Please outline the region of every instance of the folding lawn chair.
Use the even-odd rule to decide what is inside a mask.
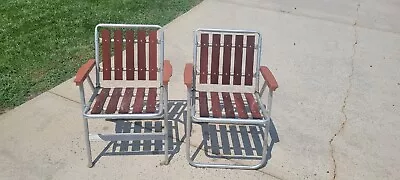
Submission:
[[[194,46],[193,63],[189,63],[185,65],[184,76],[184,83],[186,84],[188,93],[187,96],[188,112],[186,130],[186,154],[188,162],[193,166],[198,167],[249,169],[257,169],[263,167],[267,161],[268,134],[270,125],[271,108],[273,91],[277,89],[278,85],[271,71],[266,66],[260,66],[261,54],[261,43],[262,39],[260,33],[255,31],[237,30],[209,29],[199,29],[194,32]],[[254,125],[261,126],[264,132],[264,136],[262,142],[262,154],[261,161],[255,165],[223,164],[216,164],[195,162],[191,156],[190,147],[190,142],[192,123],[209,124]],[[267,86],[269,87],[268,102],[266,108],[261,99],[263,93]],[[265,81],[261,89],[259,87],[260,76],[261,74]]]
[[[82,105],[86,146],[89,167],[93,166],[91,151],[90,141],[100,140],[107,141],[158,140],[164,140],[165,163],[168,164],[168,109],[167,105],[168,97],[168,86],[169,80],[172,74],[172,67],[169,61],[164,59],[164,34],[160,26],[156,25],[103,24],[98,24],[95,29],[95,60],[91,59],[79,69],[74,82],[79,86]],[[134,133],[96,134],[89,134],[89,127],[88,120],[93,118],[111,120],[136,120],[140,119],[147,120],[155,119],[160,120],[164,119],[164,127],[163,132],[159,132],[142,134]],[[87,79],[93,93],[88,102],[85,99],[85,94],[83,82]],[[96,80],[94,85],[90,77],[90,73],[93,67],[95,67]]]

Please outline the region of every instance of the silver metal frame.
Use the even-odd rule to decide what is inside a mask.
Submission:
[[[262,94],[265,89],[266,83],[264,83],[261,93],[259,88],[260,72],[261,53],[262,45],[262,39],[261,35],[258,31],[240,30],[212,29],[205,29],[201,28],[194,31],[193,58],[193,68],[192,87],[188,87],[187,94],[187,102],[188,106],[187,110],[188,114],[186,123],[186,157],[189,164],[195,167],[210,168],[244,169],[258,169],[266,165],[267,159],[268,139],[268,135],[270,124],[271,109],[273,92],[270,90],[268,98],[267,110],[261,100]],[[255,87],[254,92],[255,96],[263,115],[263,119],[242,119],[220,118],[211,118],[197,117],[196,114],[195,104],[196,96],[196,87],[197,63],[198,55],[197,51],[199,43],[198,40],[198,36],[200,32],[214,33],[218,33],[225,34],[223,33],[238,34],[254,34],[258,36],[258,44],[256,45],[257,57],[255,75]],[[262,125],[264,133],[262,156],[261,160],[258,164],[254,165],[226,164],[217,164],[196,162],[192,159],[190,149],[190,143],[191,131],[193,123],[198,123],[201,122],[205,123],[222,124],[233,124],[256,125]]]
[[[92,167],[94,165],[92,159],[90,141],[96,139],[105,141],[128,140],[126,139],[136,140],[141,139],[145,140],[151,138],[159,139],[161,135],[165,142],[164,151],[165,149],[165,164],[169,164],[168,149],[168,99],[168,86],[163,85],[164,57],[164,33],[161,26],[157,25],[126,24],[98,24],[95,28],[95,39],[96,81],[94,86],[89,74],[87,81],[93,93],[87,103],[85,99],[84,85],[80,85],[79,87],[82,106],[82,111],[84,126],[84,132],[88,161],[88,167]],[[158,112],[149,114],[90,114],[89,112],[91,105],[101,89],[100,68],[99,39],[99,28],[151,28],[159,30],[158,37],[158,76],[160,92],[160,104]],[[91,135],[89,129],[88,120],[93,118],[110,119],[123,119],[127,120],[148,119],[164,119],[164,123],[165,125],[162,133],[146,133],[146,135],[133,135],[125,134],[121,135],[120,133],[103,135],[99,134]]]

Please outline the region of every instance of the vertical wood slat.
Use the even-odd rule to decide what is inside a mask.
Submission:
[[[227,85],[230,84],[230,76],[231,60],[232,42],[232,35],[224,35],[224,44],[223,61],[223,66],[222,83],[223,85]]]
[[[219,68],[220,50],[220,43],[221,35],[219,34],[213,34],[212,39],[212,47],[211,64],[211,84],[218,84],[219,74]]]
[[[236,109],[238,113],[238,117],[242,119],[247,119],[248,117],[247,111],[246,111],[243,99],[241,93],[233,93],[234,98],[236,106]]]
[[[126,40],[127,38],[126,45],[126,79],[129,80],[134,80],[134,32],[130,30],[126,32]]]
[[[103,71],[103,79],[106,80],[111,80],[111,66],[110,41],[110,32],[106,29],[105,29],[101,31],[102,39],[102,53]]]
[[[106,100],[109,95],[110,88],[103,88],[100,93],[96,98],[95,103],[91,111],[92,114],[97,114],[101,113],[101,112],[103,109],[104,104]]]
[[[199,102],[200,116],[203,117],[209,117],[208,105],[207,98],[207,92],[199,92]]]
[[[122,45],[123,47],[122,40],[122,32],[121,30],[117,30],[115,31],[114,32],[114,61],[115,71],[114,69],[115,80],[121,80],[123,79],[123,75],[122,58]]]
[[[234,66],[234,71],[233,84],[236,85],[241,85],[242,66],[243,46],[243,35],[236,35],[235,45],[235,49]]]
[[[225,110],[226,118],[234,118],[235,116],[233,107],[231,99],[230,94],[229,92],[222,92],[223,99],[224,105]]]
[[[157,80],[157,31],[150,31],[149,34],[149,80]]]
[[[148,99],[147,97],[146,112],[149,113],[154,113],[156,109],[156,100],[157,92],[157,88],[149,88]]]
[[[247,36],[246,51],[246,56],[245,73],[245,85],[252,85],[253,83],[253,76],[254,58],[254,52],[255,40],[255,36]]]
[[[245,93],[245,96],[247,100],[248,104],[249,107],[252,114],[252,118],[255,119],[261,119],[262,117],[260,113],[260,109],[257,102],[256,101],[253,95],[254,94],[249,93]]]
[[[119,100],[119,99],[121,95],[122,88],[115,88],[112,93],[111,97],[105,112],[107,114],[111,114],[115,113],[116,109],[117,111],[117,107]]]
[[[139,31],[138,34],[138,44],[137,42],[138,50],[138,80],[146,80],[146,32],[144,31]]]
[[[137,88],[137,92],[136,94],[134,103],[133,108],[133,113],[142,113],[144,101],[144,97],[145,89],[143,88]]]
[[[129,113],[130,109],[130,104],[132,99],[133,93],[134,88],[126,88],[126,90],[125,90],[123,98],[120,106],[119,113],[124,114]]]
[[[200,48],[200,83],[202,84],[206,84],[208,80],[207,81],[208,75],[207,77],[208,69],[208,51],[209,35],[207,34],[201,34],[201,38],[200,43],[201,43]]]
[[[211,92],[211,99],[212,107],[213,117],[218,118],[222,117],[222,115],[220,101],[219,97],[218,92]]]

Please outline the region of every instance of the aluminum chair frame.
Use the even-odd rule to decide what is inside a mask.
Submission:
[[[116,141],[139,140],[147,140],[151,139],[156,140],[165,140],[164,152],[165,164],[168,164],[168,120],[168,85],[169,79],[172,74],[172,67],[167,59],[164,63],[164,33],[161,29],[162,27],[158,25],[126,24],[98,24],[95,28],[95,32],[94,36],[95,40],[95,60],[91,59],[78,70],[75,80],[76,85],[79,86],[80,97],[82,105],[82,111],[84,131],[88,163],[88,167],[92,167],[93,165],[91,150],[91,140]],[[116,28],[139,29],[153,29],[157,30],[158,58],[157,71],[159,84],[157,88],[160,89],[159,103],[159,112],[142,114],[139,113],[135,114],[93,114],[89,113],[93,103],[98,95],[99,92],[102,88],[101,83],[102,81],[100,77],[100,65],[101,61],[100,56],[99,28]],[[163,119],[165,124],[164,128],[162,133],[131,134],[130,133],[104,134],[97,134],[93,135],[89,134],[89,130],[88,119],[93,119],[98,118],[110,120],[135,120],[144,119],[149,120],[154,119]],[[83,83],[86,79],[93,93],[87,102],[85,98],[85,91]],[[94,84],[89,74],[91,70],[95,66],[95,71],[96,80]],[[164,66],[170,69],[165,70]],[[133,43],[138,42],[135,39]],[[112,42],[115,39],[111,39]],[[171,74],[165,74],[166,72]]]
[[[260,66],[261,57],[262,39],[261,35],[258,31],[240,30],[214,29],[205,29],[201,28],[194,31],[193,64],[186,64],[185,69],[184,81],[187,86],[187,110],[188,114],[186,124],[186,157],[189,164],[195,167],[208,168],[246,169],[258,169],[264,166],[267,161],[268,139],[268,134],[270,125],[273,91],[275,91],[278,86],[274,77],[267,67],[263,66]],[[198,50],[202,43],[197,40],[200,33],[211,33],[253,35],[258,37],[258,42],[255,46],[257,54],[255,63],[255,73],[254,75],[255,79],[254,94],[259,107],[260,107],[263,117],[262,119],[251,119],[229,118],[197,117],[195,112],[196,108],[196,92],[198,92],[196,88],[197,79],[196,75],[200,74],[197,70]],[[219,164],[196,162],[192,159],[190,149],[190,140],[192,129],[192,123],[203,123],[226,124],[258,125],[260,125],[263,129],[264,135],[261,161],[255,165],[225,164]],[[266,109],[261,100],[263,94],[267,86],[269,87],[267,107]],[[260,74],[264,77],[265,81],[261,89],[259,88]]]

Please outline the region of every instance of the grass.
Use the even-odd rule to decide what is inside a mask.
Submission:
[[[72,77],[81,64],[94,56],[93,34],[95,25],[99,23],[160,24],[164,25],[196,5],[201,0],[84,0],[5,0],[0,2],[0,112],[14,107]]]

